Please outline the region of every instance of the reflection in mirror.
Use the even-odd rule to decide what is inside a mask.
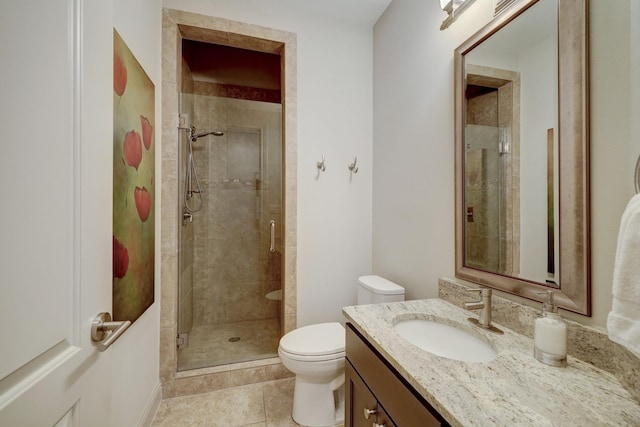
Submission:
[[[588,173],[586,39],[587,0],[517,0],[456,50],[456,276],[532,299],[542,300],[538,294],[551,287],[559,290],[558,299],[562,307],[583,314],[590,313],[589,282]]]
[[[557,177],[553,176],[553,166],[557,160],[557,143],[553,140],[548,151],[547,136],[557,130],[557,0],[542,0],[465,55],[466,88],[465,95],[465,186],[464,193],[467,216],[465,227],[465,262],[467,266],[491,272],[554,285],[558,281],[555,273],[557,236],[547,231],[549,227],[555,228],[555,206],[557,202],[553,197]],[[527,159],[521,165],[520,158]],[[520,111],[529,112],[521,116]]]

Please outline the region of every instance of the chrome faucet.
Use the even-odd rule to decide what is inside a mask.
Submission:
[[[470,302],[464,303],[464,307],[469,310],[481,310],[478,316],[478,319],[472,318],[467,319],[472,323],[487,330],[498,333],[503,333],[501,330],[493,326],[491,316],[492,302],[491,304],[492,289],[484,288],[480,289],[468,289],[469,292],[478,292],[481,299],[480,301]]]

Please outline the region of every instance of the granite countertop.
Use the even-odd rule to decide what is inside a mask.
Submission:
[[[475,315],[440,299],[428,299],[402,302],[346,307],[342,310],[348,320],[426,400],[453,426],[504,426],[508,425],[541,426],[640,426],[640,405],[613,375],[590,364],[569,356],[567,367],[559,368],[540,363],[533,356],[533,340],[498,324],[493,323],[505,332],[501,336],[471,325],[466,319]],[[394,320],[416,318],[431,319],[435,318],[465,330],[490,343],[498,352],[497,358],[487,363],[468,363],[440,357],[414,346],[393,331]]]

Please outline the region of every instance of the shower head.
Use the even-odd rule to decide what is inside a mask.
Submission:
[[[191,141],[194,142],[199,138],[210,135],[219,136],[223,136],[225,132],[213,130],[215,131],[207,131],[199,133],[196,133],[196,128],[192,126],[191,129]]]

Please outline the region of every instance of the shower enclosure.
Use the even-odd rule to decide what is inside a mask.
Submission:
[[[466,258],[467,266],[500,273],[506,273],[504,244],[505,236],[505,223],[503,219],[505,206],[505,152],[501,152],[501,148],[504,144],[500,142],[499,134],[504,130],[496,126],[467,124],[465,130],[466,153],[465,158],[465,200],[467,211],[467,221],[465,238]]]
[[[518,77],[516,73],[510,74],[485,67],[477,71],[471,65],[466,88],[465,159],[465,183],[464,194],[466,214],[465,235],[465,262],[469,267],[516,277],[520,272],[520,240],[519,219],[520,215],[519,154],[519,132],[513,128],[519,129],[519,94]],[[513,80],[504,79],[505,75],[511,76]],[[503,78],[496,78],[492,74],[499,74]]]
[[[181,128],[179,138],[179,206],[182,222],[179,228],[178,367],[180,371],[275,357],[281,333],[281,290],[282,158],[282,123],[281,104],[220,96],[212,84],[193,81],[187,66],[183,66],[183,91],[179,99]]]

